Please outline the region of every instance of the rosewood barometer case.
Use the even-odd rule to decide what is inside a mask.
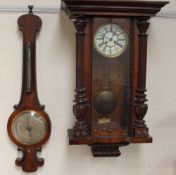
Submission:
[[[147,30],[149,26],[149,19],[154,16],[168,2],[158,1],[142,1],[96,0],[62,0],[62,8],[73,22],[76,29],[76,92],[73,109],[76,120],[74,127],[68,130],[69,140],[69,144],[73,145],[82,144],[88,144],[91,148],[93,155],[98,157],[105,156],[120,156],[119,147],[127,145],[131,143],[152,143],[152,138],[149,134],[148,128],[143,118],[147,112],[148,106],[146,103],[146,72],[147,50]]]
[[[37,16],[33,14],[32,10],[33,6],[29,6],[29,13],[25,15],[20,16],[18,19],[18,24],[19,28],[23,33],[23,68],[22,83],[22,87],[21,96],[19,104],[14,106],[15,110],[11,115],[8,121],[8,132],[10,139],[18,146],[18,150],[23,152],[22,158],[17,158],[15,162],[17,166],[21,166],[23,171],[28,172],[32,172],[36,171],[38,167],[44,165],[44,159],[38,157],[37,153],[41,151],[41,146],[46,143],[50,135],[51,129],[51,125],[50,120],[48,114],[44,110],[45,106],[41,105],[39,101],[37,93],[36,78],[36,33],[40,30],[42,23],[41,19]]]

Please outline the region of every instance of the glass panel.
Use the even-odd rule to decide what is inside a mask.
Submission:
[[[38,143],[45,137],[47,129],[47,124],[44,118],[34,111],[26,111],[22,113],[18,115],[17,115],[13,123],[12,130],[15,138],[21,143],[27,145],[37,144]]]
[[[92,116],[93,120],[92,127],[93,131],[102,131],[108,134],[111,130],[111,134],[117,134],[122,130],[128,131],[130,112],[130,98],[131,94],[130,75],[130,48],[129,35],[128,28],[124,28],[121,24],[116,23],[119,29],[119,33],[123,32],[122,37],[126,37],[127,45],[123,44],[124,51],[120,50],[121,53],[115,57],[112,57],[112,53],[110,53],[110,56],[101,54],[100,55],[101,49],[100,47],[98,52],[95,43],[93,47],[92,58],[92,97]],[[118,42],[116,34],[110,34],[105,33],[102,37],[102,41],[105,37],[112,35],[109,39],[109,42],[112,42],[113,36],[117,41],[113,42],[118,44]],[[101,29],[102,25],[94,25],[94,34],[93,39],[96,40],[97,34]],[[107,25],[111,27],[111,24],[109,22]],[[112,26],[116,26],[113,21]],[[127,25],[131,24],[126,21]],[[106,24],[102,27],[106,28]],[[113,44],[114,49],[116,48]],[[119,44],[117,47],[120,47]],[[105,32],[109,32],[108,30]],[[99,24],[99,22],[96,23]]]

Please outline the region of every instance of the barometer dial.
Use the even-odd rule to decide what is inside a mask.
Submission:
[[[40,143],[45,137],[47,133],[47,123],[45,119],[38,113],[34,111],[32,111],[28,110],[30,111],[25,111],[16,116],[17,117],[13,120],[12,129],[11,127],[13,135],[14,133],[14,137],[20,144],[27,145],[31,145]]]

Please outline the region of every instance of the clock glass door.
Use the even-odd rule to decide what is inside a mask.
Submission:
[[[130,107],[131,99],[131,76],[130,72],[132,71],[132,62],[133,58],[131,58],[130,49],[131,51],[130,36],[131,24],[129,19],[117,19],[94,18],[93,23],[93,28],[92,63],[92,105],[92,132],[94,136],[99,136],[112,135],[116,136],[120,134],[128,135],[128,130],[131,106]]]

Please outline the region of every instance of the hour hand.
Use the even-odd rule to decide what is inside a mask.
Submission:
[[[101,47],[106,43],[103,42],[99,44],[98,43],[99,47]]]

